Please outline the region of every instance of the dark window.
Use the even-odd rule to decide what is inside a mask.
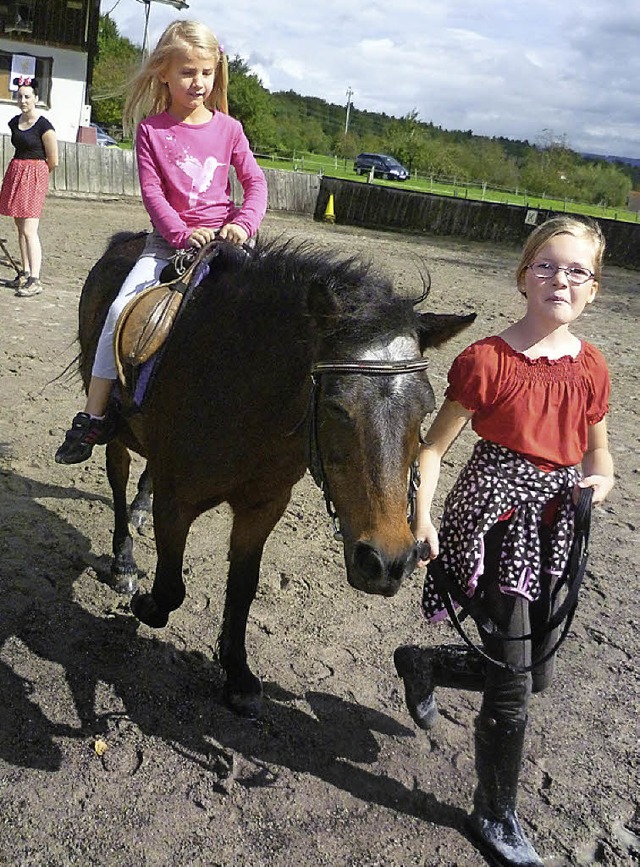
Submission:
[[[41,57],[35,56],[35,76],[38,80],[39,87],[38,106],[45,108],[50,107],[50,97],[53,61],[51,57]],[[14,54],[4,51],[0,51],[0,101],[15,101],[17,86],[11,82],[15,71]],[[34,56],[25,51],[15,52],[21,56]]]
[[[3,25],[3,32],[8,36],[13,36],[16,38],[22,38],[27,35],[33,34],[34,28],[35,12],[36,0],[13,0],[13,2],[4,2],[0,7],[0,21]]]
[[[80,48],[87,48],[88,30],[87,26],[90,8],[96,4],[96,0],[0,0],[0,32],[9,38],[27,42],[47,43]]]

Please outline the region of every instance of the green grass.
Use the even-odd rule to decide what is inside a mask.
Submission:
[[[378,185],[397,187],[404,189],[468,199],[514,205],[536,209],[573,213],[592,217],[636,223],[640,222],[640,214],[621,208],[609,208],[561,199],[551,199],[470,184],[458,183],[447,183],[420,176],[403,182],[386,181],[381,179],[375,179],[374,183]],[[261,167],[321,174],[342,179],[365,183],[369,182],[367,176],[359,176],[353,171],[353,159],[346,160],[314,154],[306,153],[287,158],[275,155],[270,157],[264,155],[256,157]]]

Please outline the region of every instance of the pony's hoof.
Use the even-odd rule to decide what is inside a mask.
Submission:
[[[143,623],[153,628],[161,628],[167,625],[168,621],[168,612],[159,609],[154,600],[151,594],[138,592],[132,597],[130,605],[133,614]]]
[[[138,530],[142,528],[146,524],[150,514],[150,509],[143,507],[138,508],[133,506],[130,515],[130,523],[132,527]]]
[[[112,572],[111,583],[112,588],[119,594],[131,596],[137,592],[138,588],[137,569],[135,573],[125,572]]]
[[[224,701],[228,708],[238,715],[245,719],[254,720],[260,718],[262,711],[262,685],[258,678],[254,678],[254,688],[250,691],[240,691],[232,686],[226,681],[223,692]]]

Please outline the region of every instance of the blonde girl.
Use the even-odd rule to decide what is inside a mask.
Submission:
[[[113,338],[118,316],[131,298],[157,281],[177,248],[202,247],[216,236],[241,245],[256,233],[267,207],[266,178],[256,162],[240,123],[227,114],[227,58],[215,35],[199,22],[179,20],[169,25],[133,83],[124,113],[125,125],[136,128],[136,154],[143,201],[153,226],[142,254],[123,285],[108,314],[98,345],[84,411],[77,414],[54,458],[59,463],[78,463],[90,457],[94,445],[107,442],[115,432],[113,413],[107,411],[116,371]],[[236,206],[230,196],[229,166],[233,166],[244,193],[242,206]]]
[[[483,615],[500,628],[501,637],[481,631],[484,648],[494,662],[487,663],[466,646],[398,647],[394,655],[395,666],[404,683],[407,706],[417,725],[428,730],[436,721],[435,685],[482,690],[483,699],[475,730],[477,786],[468,828],[480,847],[498,864],[540,867],[543,863],[522,829],[516,813],[516,798],[531,693],[548,687],[553,673],[553,656],[541,662],[556,642],[547,625],[554,608],[553,587],[566,566],[573,528],[574,504],[581,488],[592,488],[594,504],[602,502],[613,486],[613,464],[608,445],[606,421],[610,385],[606,362],[597,348],[573,335],[571,326],[598,295],[605,241],[597,224],[562,215],[548,220],[529,235],[516,273],[517,285],[526,302],[525,315],[500,334],[473,343],[452,363],[445,400],[427,434],[420,456],[421,485],[418,494],[415,534],[429,552],[422,605],[425,616],[432,622],[447,616],[435,583],[439,575],[474,599]],[[432,520],[431,507],[443,456],[468,421],[480,438],[447,499],[438,533]]]

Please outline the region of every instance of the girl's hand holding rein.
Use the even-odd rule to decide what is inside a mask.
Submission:
[[[595,505],[603,502],[614,485],[614,476],[593,474],[584,478],[575,486],[573,494],[574,504],[578,502],[580,490],[589,487],[593,488],[593,496],[592,503]]]
[[[209,227],[198,227],[192,231],[189,237],[189,245],[193,247],[200,248],[204,247],[209,242],[214,240],[216,236],[216,230]]]
[[[221,228],[218,233],[218,237],[234,244],[239,245],[245,244],[249,237],[244,228],[234,223],[228,223]]]
[[[193,230],[189,237],[189,245],[197,248],[201,248],[217,237],[231,243],[239,246],[247,242],[249,236],[245,229],[234,223],[229,223],[217,230],[207,227],[199,227]]]
[[[420,558],[417,563],[417,567],[423,567],[439,555],[439,539],[437,531],[431,520],[422,523],[419,528],[416,524],[415,531],[415,536],[419,545],[423,545],[420,554]],[[429,548],[429,553],[425,552],[427,547]]]

